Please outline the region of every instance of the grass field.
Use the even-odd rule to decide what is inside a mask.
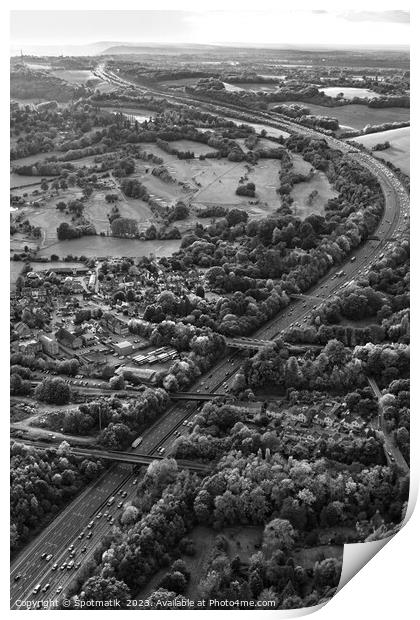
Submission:
[[[107,232],[110,228],[108,217],[108,213],[110,213],[112,208],[105,200],[105,192],[98,191],[93,193],[85,205],[84,215],[93,223],[97,232]],[[137,199],[125,198],[118,201],[117,205],[121,216],[137,220],[143,226],[139,226],[140,229],[146,228],[154,219],[154,218],[149,206],[144,201]]]
[[[291,195],[294,201],[291,207],[297,216],[304,218],[312,213],[322,214],[326,203],[329,199],[337,196],[337,192],[333,189],[324,173],[316,171],[312,179],[295,185],[292,190]],[[313,199],[309,199],[309,195],[314,191],[319,192]]]
[[[151,254],[158,257],[165,256],[170,256],[180,248],[180,240],[158,241],[145,241],[133,239],[121,239],[112,237],[92,236],[88,236],[75,239],[57,242],[41,249],[38,256],[49,256],[54,253],[61,258],[65,257],[70,254],[76,256],[98,257],[103,256],[109,256],[122,257],[120,256],[135,257],[148,256]]]
[[[253,91],[255,92],[260,91],[271,92],[277,90],[280,86],[276,83],[239,83],[231,84],[225,82],[224,84],[227,91],[235,92],[244,91]]]
[[[75,84],[85,84],[89,80],[94,79],[98,79],[91,70],[76,70],[59,69],[51,71],[51,74],[70,83]]]
[[[364,88],[350,87],[327,87],[325,88],[321,88],[320,91],[325,93],[327,96],[335,98],[338,94],[343,93],[345,99],[351,100],[356,97],[366,98],[370,99],[375,98],[379,98],[380,95],[369,89]]]
[[[410,110],[407,108],[396,107],[392,108],[370,108],[367,106],[359,104],[352,104],[341,106],[329,107],[294,101],[286,101],[286,105],[295,104],[302,105],[310,109],[312,114],[337,118],[341,127],[350,127],[356,129],[362,129],[367,125],[378,125],[387,122],[398,122],[410,120]],[[272,107],[279,104],[269,104]]]
[[[352,139],[362,144],[367,148],[371,148],[377,144],[382,143],[386,141],[390,141],[390,148],[383,151],[375,151],[374,155],[379,158],[390,162],[402,170],[406,174],[410,175],[410,127],[395,129],[382,132],[365,135]]]

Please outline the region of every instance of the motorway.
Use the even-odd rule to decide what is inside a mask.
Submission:
[[[36,602],[54,597],[56,590],[61,588],[63,592],[81,568],[60,570],[60,566],[69,559],[68,547],[74,543],[76,551],[75,560],[84,564],[93,554],[95,548],[111,526],[104,516],[97,519],[95,515],[106,510],[107,499],[112,495],[118,497],[118,491],[127,491],[126,502],[134,495],[136,487],[129,465],[119,464],[112,467],[72,502],[35,540],[28,544],[13,562],[11,569],[11,609],[19,609],[19,600]],[[312,297],[330,297],[367,271],[370,264],[386,252],[390,239],[402,239],[407,231],[407,220],[409,213],[409,200],[403,185],[386,166],[371,156],[362,152],[355,152],[345,143],[299,126],[289,123],[293,130],[325,139],[335,148],[340,148],[374,173],[382,188],[385,198],[384,212],[376,232],[379,240],[369,240],[349,255],[345,264],[335,266],[314,286],[306,294]],[[139,454],[154,456],[162,453],[162,447],[168,455],[177,437],[189,431],[202,403],[181,401],[172,407],[152,425],[144,435],[143,442],[135,451]],[[304,324],[309,318],[310,310],[322,304],[322,300],[296,299],[284,310],[254,333],[253,338],[260,340],[272,340],[293,324]],[[227,393],[231,382],[242,362],[241,353],[232,353],[220,361],[191,387],[191,392],[206,394],[210,392]],[[269,126],[277,126],[277,120],[270,120],[272,116],[252,114]],[[108,510],[113,518],[117,518],[119,511],[116,500]],[[95,525],[92,529],[92,537],[86,542],[87,526],[93,518]],[[52,553],[52,559],[48,562],[40,559],[41,553]],[[42,585],[38,594],[33,595],[32,590],[38,583]],[[340,279],[336,276],[341,270],[345,273]],[[41,589],[50,583],[45,595]],[[58,563],[58,570],[51,570],[54,563]],[[77,536],[83,531],[83,539]],[[86,552],[80,552],[85,545]],[[20,574],[19,581],[13,581]]]

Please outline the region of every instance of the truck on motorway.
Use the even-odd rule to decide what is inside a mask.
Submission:
[[[144,438],[140,436],[133,441],[131,445],[132,448],[136,448],[139,444],[140,445],[143,439]]]
[[[114,503],[115,499],[115,498],[116,497],[112,496],[108,499],[107,504],[109,506],[110,506]]]

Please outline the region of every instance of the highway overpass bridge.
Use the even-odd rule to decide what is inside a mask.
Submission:
[[[292,293],[288,295],[291,299],[303,300],[307,300],[311,301],[318,302],[318,304],[322,303],[326,298],[324,297],[311,295],[303,294],[294,294]]]
[[[263,340],[239,337],[237,338],[225,338],[225,342],[228,347],[246,350],[257,350],[274,343],[275,340]],[[294,344],[285,342],[284,345],[291,353],[300,352],[304,352],[308,350],[320,350],[323,348],[321,345],[304,343],[296,343]]]
[[[209,393],[189,392],[177,392],[168,394],[172,400],[180,400],[203,401],[209,401],[219,397],[225,398],[230,395],[223,393],[213,392]]]
[[[70,450],[73,455],[90,458],[103,459],[133,464],[134,465],[149,465],[152,461],[161,460],[168,457],[158,456],[152,456],[139,453],[132,451],[128,452],[85,448],[81,448],[71,445]],[[183,460],[177,460],[178,466],[183,469],[187,469],[193,472],[210,472],[210,466],[196,462]],[[24,444],[35,449],[40,450],[58,448],[59,443],[42,442],[38,441],[33,441],[22,439],[12,440]]]

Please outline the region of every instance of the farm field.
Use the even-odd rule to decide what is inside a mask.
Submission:
[[[69,70],[65,69],[58,69],[51,71],[51,74],[58,78],[62,79],[70,83],[75,84],[85,84],[89,80],[94,79],[98,80],[91,70],[77,70],[73,69]]]
[[[280,86],[276,83],[239,83],[232,84],[224,82],[225,87],[227,91],[235,92],[244,91],[253,91],[255,92],[260,91],[271,92],[277,90]]]
[[[250,166],[243,162],[234,164],[222,159],[222,165],[214,169],[213,164],[209,171],[199,177],[202,187],[194,197],[193,204],[216,204],[238,206],[245,209],[251,218],[271,212],[281,204],[276,190],[279,186],[278,174],[280,167],[279,160],[264,159],[254,166]],[[235,193],[241,177],[246,177],[246,181],[256,183],[256,198],[238,197]],[[258,204],[252,205],[257,199]]]
[[[406,127],[387,131],[360,136],[352,139],[364,145],[367,148],[371,148],[377,144],[382,143],[386,141],[390,141],[390,148],[383,151],[375,151],[374,155],[379,158],[390,162],[402,170],[406,174],[410,175],[410,127]]]
[[[328,97],[335,97],[342,92],[344,96],[343,98],[351,100],[356,97],[366,98],[371,99],[379,98],[380,95],[369,89],[364,88],[350,87],[328,87],[324,88],[321,88],[320,91],[325,93]]]
[[[108,214],[111,212],[112,206],[106,202],[105,197],[106,192],[98,191],[93,193],[85,205],[84,215],[95,227],[97,233],[105,232],[106,234],[110,229]],[[121,200],[115,203],[118,207],[121,217],[125,217],[134,219],[142,225],[138,227],[142,229],[148,227],[154,218],[149,206],[143,200],[129,198],[121,196]]]
[[[405,122],[410,120],[410,109],[400,107],[386,108],[370,108],[367,106],[359,104],[353,104],[331,107],[316,105],[311,103],[294,101],[286,101],[285,104],[289,105],[293,104],[302,105],[310,109],[312,114],[323,116],[329,116],[335,118],[339,121],[340,126],[355,129],[362,129],[367,125],[377,125],[388,122]],[[279,104],[270,104],[270,108]]]
[[[276,191],[279,186],[280,161],[273,159],[262,159],[257,165],[251,166],[245,162],[230,162],[226,159],[192,160],[180,160],[175,156],[162,152],[157,145],[146,145],[146,150],[162,157],[170,174],[179,181],[188,183],[195,195],[187,194],[178,184],[166,183],[144,171],[146,167],[143,163],[137,164],[133,177],[138,178],[148,189],[154,198],[160,198],[163,203],[171,204],[178,199],[189,199],[193,208],[219,204],[228,207],[238,207],[246,210],[251,219],[272,213],[280,204],[279,197]],[[317,173],[310,182],[299,184],[294,190],[298,208],[305,212],[322,212],[325,201],[334,195],[325,176]],[[256,197],[253,199],[241,196],[237,196],[235,192],[241,178],[256,184]],[[312,166],[297,154],[291,154],[295,172],[307,175]],[[180,230],[193,224],[193,216],[176,224]],[[309,194],[316,189],[319,194],[310,205],[306,206],[305,202]],[[262,139],[259,144],[264,147],[276,144],[266,139]]]
[[[135,257],[148,256],[152,254],[157,257],[168,256],[179,249],[181,240],[155,241],[144,241],[133,239],[122,239],[113,237],[99,236],[85,236],[85,237],[57,242],[49,246],[42,248],[38,254],[40,256],[49,256],[55,253],[60,259],[68,255],[92,257],[110,256],[119,257],[125,256],[130,257]]]
[[[24,187],[28,185],[33,185],[40,184],[43,177],[37,176],[30,176],[18,175],[15,173],[10,173],[10,188],[19,188]]]
[[[295,185],[292,190],[291,195],[294,201],[291,207],[297,216],[303,219],[312,213],[322,214],[326,203],[329,199],[337,196],[338,194],[331,186],[325,174],[317,170],[311,180],[302,182]],[[318,193],[312,198],[310,196],[313,191]]]

